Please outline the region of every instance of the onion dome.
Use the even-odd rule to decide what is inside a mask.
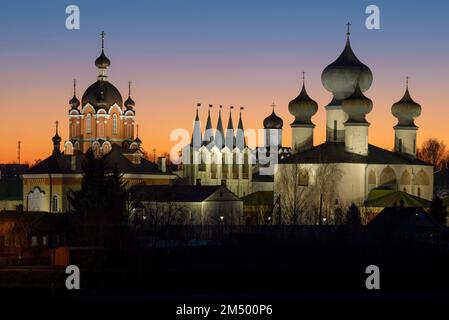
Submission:
[[[87,88],[82,97],[82,105],[89,103],[97,109],[102,108],[107,108],[116,103],[120,108],[123,104],[122,96],[116,87],[109,82],[103,80],[99,80]]]
[[[109,67],[111,63],[109,59],[110,58],[107,58],[104,52],[104,34],[105,36],[104,30],[101,34],[101,44],[102,42],[101,48],[102,50],[100,56],[95,60],[95,64],[97,68],[101,69],[105,69]]]
[[[316,114],[318,110],[318,106],[317,102],[310,98],[307,92],[305,87],[304,74],[303,75],[303,85],[300,94],[296,98],[289,102],[288,109],[291,114],[295,117],[295,121],[291,125],[304,124],[312,124],[311,117]]]
[[[362,92],[360,88],[359,84],[357,84],[355,90],[351,96],[342,101],[342,107],[344,111],[348,114],[348,119],[345,123],[367,123],[365,117],[372,109],[373,105],[372,100],[366,97]]]
[[[58,121],[56,121],[55,124],[56,131],[55,134],[52,139],[53,145],[53,154],[60,154],[60,144],[62,140],[58,133]]]
[[[79,107],[80,103],[80,102],[76,96],[76,81],[74,78],[74,93],[73,97],[69,100],[69,104],[72,110],[73,109],[77,109]]]
[[[406,90],[403,97],[397,102],[393,104],[391,109],[392,113],[398,120],[398,126],[406,126],[415,127],[414,120],[417,117],[421,114],[421,108],[420,104],[416,103],[411,97],[408,88],[408,77],[407,79]]]
[[[334,95],[334,99],[338,100],[342,100],[350,96],[354,91],[354,89],[358,83],[362,92],[364,92],[370,88],[373,78],[371,70],[356,57],[351,47],[349,37],[349,28],[350,24],[348,22],[348,27],[346,45],[343,51],[337,59],[323,70],[321,77],[323,86]]]
[[[273,109],[271,114],[263,120],[264,129],[282,129],[283,125],[283,121],[280,117],[275,114],[274,109],[274,102],[273,105]]]
[[[139,137],[139,125],[137,125],[136,128],[137,132],[136,137],[133,142],[137,143],[139,146],[140,146],[142,142]]]
[[[127,99],[124,103],[125,107],[129,110],[132,110],[134,108],[135,104],[134,100],[131,97],[131,81],[129,81],[129,94]]]

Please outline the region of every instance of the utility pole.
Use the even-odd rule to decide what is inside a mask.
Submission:
[[[17,150],[18,154],[18,164],[22,163],[21,162],[21,142],[22,141],[18,140],[18,152]]]
[[[153,152],[153,160],[155,164],[156,162],[156,149],[154,146],[152,150]]]

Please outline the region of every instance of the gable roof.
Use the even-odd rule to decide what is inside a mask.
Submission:
[[[85,154],[67,155],[62,154],[58,155],[52,154],[52,155],[35,165],[25,172],[25,174],[40,174],[57,173],[64,174],[76,173],[80,174],[83,173],[82,169],[82,165],[85,158]],[[139,164],[132,163],[124,154],[129,153],[135,153],[135,151],[121,148],[121,147],[113,144],[111,151],[105,155],[105,160],[111,171],[116,165],[120,173],[149,174],[158,174],[162,175],[165,174],[169,175],[169,173],[163,173],[155,163],[151,162],[146,159],[142,158]],[[75,161],[75,165],[72,170],[72,161]]]
[[[232,194],[232,192],[224,186],[218,185],[137,185],[130,188],[131,197],[132,201],[144,201],[167,202],[201,202],[205,200],[221,189]],[[237,201],[241,199],[234,195]]]
[[[390,208],[385,208],[375,217],[371,221],[367,226],[373,228],[391,229],[398,228],[435,227],[440,227],[440,224],[433,219],[425,210],[421,208],[407,207],[388,207]]]
[[[273,191],[258,191],[253,193],[252,193],[242,197],[243,203],[244,205],[249,206],[257,206],[261,205],[272,206],[273,204],[273,199],[274,195]]]
[[[345,151],[345,143],[326,142],[305,151],[293,154],[279,161],[280,164],[297,163],[356,163],[379,164],[407,164],[431,166],[433,165],[411,156],[406,154],[394,152],[369,144],[368,147],[368,155],[365,156]]]

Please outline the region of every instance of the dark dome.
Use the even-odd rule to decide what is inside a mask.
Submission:
[[[120,93],[117,88],[108,81],[99,80],[92,84],[85,92],[82,97],[82,105],[89,103],[97,109],[102,108],[108,108],[114,104],[117,104],[120,108],[124,104]]]
[[[282,129],[283,125],[283,120],[275,114],[274,109],[270,115],[271,116],[266,117],[263,122],[264,128],[267,129]]]
[[[59,136],[57,132],[53,137],[52,140],[54,144],[60,144],[62,140],[60,136]]]
[[[80,102],[75,95],[71,98],[73,99],[70,99],[69,104],[72,109],[77,109],[80,104]]]
[[[101,55],[95,60],[95,64],[97,68],[99,68],[104,69],[109,67],[111,63],[109,59],[105,56],[104,51],[105,50],[102,50]]]
[[[125,102],[124,104],[127,109],[131,109],[132,110],[135,105],[135,103],[133,99],[129,96]]]

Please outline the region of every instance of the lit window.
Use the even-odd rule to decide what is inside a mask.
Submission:
[[[33,247],[37,247],[38,243],[38,239],[37,236],[32,236],[31,241],[31,246]]]
[[[56,195],[54,195],[52,199],[52,210],[53,212],[57,212],[58,210],[58,196]]]
[[[92,122],[91,119],[91,114],[88,114],[86,120],[86,133],[90,134],[92,130],[91,123]]]
[[[117,116],[115,113],[113,116],[113,134],[117,134],[118,132],[117,120]]]

